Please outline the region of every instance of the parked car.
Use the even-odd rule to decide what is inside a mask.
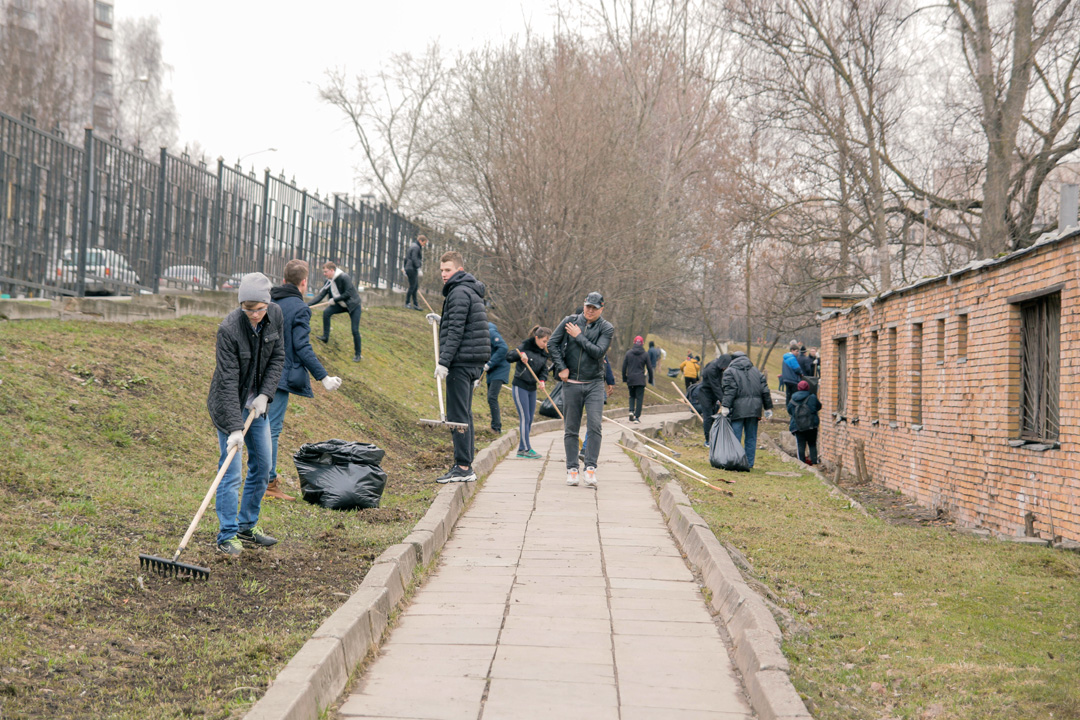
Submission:
[[[189,289],[212,290],[214,285],[209,271],[204,267],[196,265],[175,265],[165,269],[160,280],[160,286],[165,287],[179,287]]]
[[[87,261],[85,277],[86,294],[91,295],[107,295],[130,292],[140,284],[140,280],[123,255],[116,251],[102,248],[89,248],[87,252]],[[50,281],[55,279],[56,284],[67,290],[74,291],[77,285],[78,267],[78,251],[68,250],[63,253],[59,263],[55,264],[49,273]]]
[[[225,281],[221,284],[220,289],[223,290],[238,290],[242,278],[248,273],[241,272],[233,274]]]

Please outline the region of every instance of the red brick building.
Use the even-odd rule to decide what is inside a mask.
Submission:
[[[1032,247],[860,301],[850,296],[826,296],[821,318],[821,426],[818,450],[833,462],[843,453],[845,467],[853,468],[856,440],[864,443],[867,468],[874,481],[901,492],[925,506],[947,510],[956,520],[1007,535],[1023,535],[1029,523],[1040,537],[1080,541],[1080,231],[1073,228],[1059,236],[1045,238]]]

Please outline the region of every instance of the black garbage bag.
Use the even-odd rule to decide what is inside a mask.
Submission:
[[[669,368],[667,371],[667,377],[672,378],[677,377],[681,374],[681,370],[678,368]]]
[[[330,509],[341,510],[378,507],[388,477],[379,465],[385,452],[372,444],[351,442],[333,438],[324,442],[303,444],[293,457],[300,480],[302,494],[305,501]]]
[[[735,471],[749,471],[750,467],[743,447],[736,436],[727,417],[717,415],[710,431],[709,461],[714,468]]]
[[[550,399],[545,398],[538,410],[539,414],[551,418],[559,418],[559,414],[555,409],[556,405],[559,412],[564,412],[565,408],[564,401],[562,396],[563,386],[563,382],[558,382],[550,393]],[[554,400],[555,406],[551,405]]]

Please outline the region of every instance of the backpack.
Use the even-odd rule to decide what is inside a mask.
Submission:
[[[817,414],[809,408],[809,399],[814,396],[810,395],[805,398],[801,401],[795,403],[794,412],[792,416],[796,432],[808,431],[817,427]]]

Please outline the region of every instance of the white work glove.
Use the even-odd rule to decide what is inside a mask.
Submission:
[[[242,430],[237,430],[230,433],[227,440],[226,449],[227,452],[235,446],[239,452],[244,443],[244,434]]]
[[[477,378],[473,383],[473,388],[474,390],[479,387],[479,386],[481,382],[481,378]]]
[[[266,394],[260,394],[252,401],[251,410],[257,418],[265,415],[268,403],[270,399]]]
[[[440,364],[436,368],[434,375],[437,379],[445,380],[449,372],[449,368]]]
[[[721,406],[720,411],[722,416],[726,417],[728,416],[730,411],[728,407]]]
[[[429,324],[441,324],[441,316],[436,313],[429,313],[425,316]]]
[[[321,380],[323,387],[328,391],[333,391],[337,389],[341,386],[342,382],[341,377],[331,376],[328,375]]]
[[[487,373],[490,369],[490,364],[485,363],[485,364],[483,367],[483,372]]]
[[[418,278],[422,278],[424,274],[424,272],[422,268],[418,268],[417,272]]]
[[[765,411],[764,415],[766,420],[767,420],[771,419],[773,415],[773,411],[771,410],[765,410]]]

